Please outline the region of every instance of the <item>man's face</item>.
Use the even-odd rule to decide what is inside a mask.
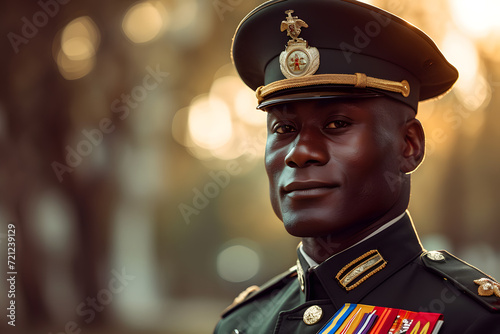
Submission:
[[[270,195],[273,208],[278,217],[284,222],[285,227],[290,234],[301,237],[324,236],[333,234],[348,235],[365,228],[396,206],[402,195],[400,184],[392,181],[400,175],[400,154],[404,139],[404,134],[401,129],[404,122],[402,117],[397,117],[398,103],[384,97],[372,98],[319,100],[294,102],[267,109],[268,115],[268,133],[265,162],[266,168],[270,183]]]

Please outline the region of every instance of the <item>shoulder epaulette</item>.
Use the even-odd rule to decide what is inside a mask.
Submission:
[[[493,278],[475,267],[445,251],[434,251],[424,252],[421,256],[422,261],[429,270],[440,275],[450,281],[458,288],[469,295],[475,300],[492,311],[500,312],[500,284]]]
[[[276,276],[265,283],[259,287],[250,287],[246,290],[241,293],[229,307],[224,310],[221,316],[223,318],[236,309],[266,292],[273,288],[276,288],[278,285],[287,283],[289,278],[296,276],[297,271],[297,267],[293,266],[288,270]]]

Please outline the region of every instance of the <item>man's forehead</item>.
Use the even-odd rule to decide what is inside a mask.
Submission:
[[[405,104],[388,97],[382,96],[378,97],[359,99],[317,100],[297,101],[271,107],[267,111],[268,115],[267,120],[268,126],[277,121],[284,120],[301,123],[312,121],[326,122],[333,117],[340,116],[345,120],[352,121],[356,123],[367,123],[379,129],[395,129],[412,119],[415,119],[416,114],[412,108]]]
[[[270,106],[263,110],[271,116],[277,117],[282,116],[293,116],[299,111],[306,112],[310,118],[322,112],[337,113],[345,112],[344,113],[359,111],[374,112],[384,112],[391,113],[400,108],[405,108],[406,106],[401,104],[394,100],[383,96],[378,96],[372,97],[355,98],[349,97],[334,99],[332,99],[297,100]]]

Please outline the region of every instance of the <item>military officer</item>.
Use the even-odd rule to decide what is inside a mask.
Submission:
[[[393,309],[422,314],[437,314],[443,322],[439,334],[500,333],[500,284],[489,276],[445,251],[427,251],[422,248],[407,209],[409,203],[411,174],[424,159],[425,135],[421,124],[416,118],[418,102],[445,94],[458,78],[458,72],[445,58],[430,38],[417,28],[396,16],[375,7],[353,0],[271,0],[257,7],[243,19],[236,31],[232,48],[233,61],[242,80],[257,93],[259,101],[258,108],[266,112],[268,133],[265,160],[273,209],[291,235],[301,238],[296,266],[260,287],[250,287],[223,313],[214,333],[337,333],[332,327],[349,305],[368,305],[372,311]],[[420,328],[408,319],[406,329],[401,322],[384,333],[427,333],[430,327]],[[367,328],[362,329],[344,328],[343,333],[382,333],[381,327]]]

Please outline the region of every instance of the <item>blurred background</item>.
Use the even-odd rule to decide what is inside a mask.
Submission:
[[[0,280],[1,333],[164,333],[211,333],[222,310],[247,286],[262,282],[294,265],[298,240],[288,235],[271,210],[262,158],[266,135],[264,113],[255,110],[254,93],[240,82],[230,62],[231,39],[240,20],[262,0],[171,0],[145,1],[21,0],[1,3],[0,88],[0,253],[2,271],[6,273],[8,224],[16,226],[16,328],[7,325],[8,281]],[[494,276],[500,276],[499,246],[500,184],[500,112],[500,3],[492,0],[424,0],[420,1],[374,0],[369,2],[399,15],[429,33],[461,75],[453,91],[439,100],[422,103],[418,114],[427,132],[427,159],[415,174],[410,211],[426,249],[447,249]]]

